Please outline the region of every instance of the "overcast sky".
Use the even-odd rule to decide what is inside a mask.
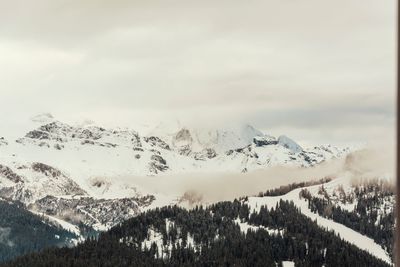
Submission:
[[[247,122],[262,130],[276,135],[284,133],[304,142],[341,142],[375,140],[386,134],[392,137],[395,119],[395,0],[283,0],[243,1],[146,1],[100,0],[60,1],[56,0],[14,1],[0,0],[0,118],[28,117],[40,112],[50,112],[61,118],[89,118],[101,123],[117,122],[122,124],[151,123],[167,119],[176,119],[199,123]]]

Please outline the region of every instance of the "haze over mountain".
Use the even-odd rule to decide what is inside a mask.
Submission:
[[[324,178],[328,176],[335,176],[347,171],[367,175],[366,162],[373,162],[377,165],[371,177],[392,176],[389,153],[383,160],[378,151],[354,153],[364,147],[359,145],[343,147],[328,144],[308,147],[300,145],[285,135],[274,137],[260,131],[249,125],[241,125],[211,129],[186,127],[181,124],[172,124],[160,123],[156,128],[147,128],[146,135],[129,128],[103,128],[90,121],[83,123],[67,124],[58,120],[51,114],[45,113],[30,117],[29,123],[20,129],[19,134],[13,139],[0,136],[1,196],[11,200],[17,200],[34,207],[49,196],[64,201],[63,198],[92,197],[99,200],[91,200],[85,205],[100,204],[100,199],[113,199],[134,198],[130,201],[156,206],[177,203],[184,194],[189,192],[200,197],[199,201],[205,203],[219,201],[256,193],[262,189],[273,188],[293,182]],[[115,222],[113,216],[101,222],[95,220],[90,223],[102,228]],[[230,183],[229,187],[222,190],[218,189],[226,183]],[[132,214],[141,210],[134,204]],[[101,203],[111,206],[113,201]],[[348,164],[350,157],[353,162]]]
[[[197,174],[204,175],[215,173],[243,173],[266,169],[276,166],[297,167],[305,168],[315,166],[322,162],[345,157],[353,148],[328,145],[303,147],[285,135],[275,137],[265,134],[249,125],[239,125],[234,127],[207,129],[190,128],[179,125],[167,125],[163,123],[143,134],[132,129],[122,128],[107,129],[90,122],[71,125],[59,121],[49,113],[33,116],[27,126],[22,127],[18,135],[13,139],[1,136],[1,161],[6,184],[15,183],[18,188],[8,193],[12,199],[30,203],[49,194],[56,196],[80,194],[101,197],[121,198],[141,195],[140,184],[130,181],[128,177],[138,177],[159,175],[180,176]]]
[[[370,182],[384,190],[391,187],[393,172],[392,155],[382,154],[382,150],[368,149],[367,144],[344,147],[332,145],[302,146],[284,134],[276,138],[245,124],[211,129],[185,127],[181,123],[173,124],[160,123],[156,128],[143,127],[144,134],[128,128],[104,128],[89,120],[73,124],[63,123],[48,112],[31,117],[27,126],[9,132],[20,132],[15,140],[0,136],[0,197],[7,209],[21,211],[24,217],[40,225],[40,218],[44,219],[40,227],[50,227],[48,231],[63,233],[63,241],[58,241],[59,235],[41,242],[43,248],[50,244],[71,245],[98,231],[103,231],[155,208],[171,205],[192,208],[196,205],[216,203],[244,196],[253,196],[263,190],[281,190],[285,193],[279,199],[261,195],[257,198],[248,200],[251,207],[257,209],[265,203],[274,203],[280,199],[293,201],[295,206],[301,207],[302,213],[311,218],[319,218],[321,225],[337,231],[347,241],[383,260],[390,263],[390,235],[383,239],[372,231],[368,238],[357,232],[350,232],[347,227],[336,221],[332,222],[309,212],[299,196],[300,189],[292,191],[284,189],[303,185],[313,196],[323,196],[340,208],[356,212],[354,199],[357,195],[358,206],[363,200],[357,194],[358,187]],[[386,216],[393,208],[393,198],[390,189],[378,200],[386,203],[383,209],[372,205],[374,212]],[[19,228],[7,226],[7,233],[15,232]],[[382,217],[384,227],[388,227],[387,222],[392,217]],[[30,250],[30,246],[18,248],[19,253]],[[335,197],[343,190],[346,198],[340,193],[340,202]],[[11,254],[1,256],[7,259]],[[14,207],[12,203],[22,203]]]
[[[220,266],[370,266],[389,267],[392,263],[395,193],[393,182],[395,170],[395,78],[396,2],[392,0],[322,0],[188,1],[65,0],[0,1],[0,263],[12,259],[4,266]]]
[[[367,4],[359,0],[288,2],[274,0],[256,1],[252,4],[224,1],[217,3],[206,1],[174,1],[168,5],[152,1],[141,2],[113,1],[65,3],[61,1],[39,0],[39,3],[23,3],[19,1],[3,2],[0,12],[0,51],[1,91],[0,120],[22,120],[35,114],[49,111],[62,121],[69,122],[90,118],[102,125],[134,127],[138,124],[156,123],[177,118],[186,123],[214,126],[225,122],[246,123],[274,136],[288,134],[299,143],[344,143],[372,141],[383,137],[394,140],[395,109],[395,52],[396,26],[395,1],[368,0]]]

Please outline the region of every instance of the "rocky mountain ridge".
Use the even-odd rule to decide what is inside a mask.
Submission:
[[[249,125],[233,128],[207,130],[184,127],[173,132],[154,131],[149,134],[143,135],[134,130],[123,128],[107,129],[90,123],[79,125],[71,125],[57,120],[50,114],[43,114],[32,118],[35,127],[26,132],[21,132],[21,136],[13,140],[0,139],[0,198],[22,202],[36,212],[46,213],[53,216],[63,217],[64,212],[73,211],[89,225],[96,225],[100,228],[111,226],[138,213],[145,207],[149,206],[158,196],[149,197],[145,204],[139,200],[154,192],[144,192],[129,180],[130,176],[158,176],[196,172],[247,172],[280,165],[305,168],[314,166],[328,160],[345,156],[350,152],[350,148],[340,148],[329,145],[304,148],[286,136],[275,137],[265,134]],[[127,215],[120,218],[98,214],[91,214],[88,207],[101,207],[97,210],[109,210],[118,205],[122,207],[120,212]],[[45,205],[51,202],[50,207]]]

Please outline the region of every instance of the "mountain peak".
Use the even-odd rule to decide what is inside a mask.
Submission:
[[[278,139],[278,144],[282,145],[283,146],[290,150],[294,153],[298,153],[302,151],[303,149],[301,146],[294,141],[288,137],[284,135],[281,135]]]

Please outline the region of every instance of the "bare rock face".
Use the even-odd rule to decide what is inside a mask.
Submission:
[[[39,130],[34,130],[29,132],[24,136],[28,138],[41,140],[44,139],[50,139],[50,134],[47,132]]]
[[[23,183],[24,181],[23,177],[14,172],[12,169],[4,165],[0,164],[0,177],[3,177],[15,183]]]
[[[103,132],[106,130],[102,128],[93,127],[95,128],[90,129],[90,128],[80,130],[82,131],[77,131],[75,137],[80,139],[97,140],[101,138],[102,136],[102,132]]]
[[[88,140],[86,139],[82,141],[81,144],[82,145],[88,145],[86,144],[90,145],[94,145],[96,143],[94,141]]]
[[[57,178],[61,176],[63,174],[59,170],[43,163],[39,163],[37,162],[32,164],[32,169],[37,172],[39,172],[49,177]]]
[[[139,134],[136,132],[132,131],[131,134],[132,136],[131,141],[134,147],[139,148],[143,147],[142,146],[142,145]]]
[[[53,147],[58,150],[62,150],[64,147],[65,146],[57,143],[56,144],[55,143]]]
[[[163,172],[169,169],[169,168],[165,159],[159,155],[155,155],[157,154],[151,156],[151,160],[149,164],[149,171],[154,174],[156,174],[161,171],[162,172]]]
[[[313,165],[317,163],[317,160],[314,158],[312,158],[309,156],[310,155],[304,152],[301,152],[300,151],[299,156],[303,158],[305,162],[306,162],[310,165]]]
[[[151,157],[151,161],[152,160],[159,163],[159,164],[166,165],[167,163],[165,159],[158,155],[152,155]]]
[[[152,146],[155,146],[163,149],[170,150],[171,150],[170,146],[165,142],[161,139],[155,136],[151,136],[149,137],[144,137],[144,141],[148,143]]]
[[[13,186],[1,187],[0,190],[0,197],[11,201],[18,201],[23,203],[27,203],[31,202],[34,198],[35,194],[34,190],[31,189],[26,187],[23,183],[19,183]]]
[[[180,155],[187,156],[191,155],[192,151],[192,149],[190,145],[184,145],[180,146],[177,150],[177,151]]]
[[[53,183],[52,189],[60,194],[67,195],[84,195],[87,193],[80,188],[78,184],[69,177],[56,168],[43,163],[36,162],[31,165],[32,170],[42,174],[49,178],[48,182],[44,185],[50,187]]]
[[[242,154],[248,157],[249,158],[258,158],[258,154],[254,151],[252,146],[247,146],[243,148],[233,149],[235,150],[230,150],[225,154],[229,156],[235,154]]]
[[[176,143],[179,142],[192,142],[193,140],[192,136],[191,135],[189,130],[185,128],[184,128],[177,132],[174,139]]]
[[[104,128],[96,126],[84,126],[74,127],[58,121],[53,121],[43,125],[38,128],[27,133],[24,137],[15,141],[21,144],[32,143],[39,146],[52,147],[57,150],[62,150],[64,147],[63,143],[73,142],[77,142],[83,145],[95,145],[105,147],[114,148],[118,146],[118,145],[109,141],[110,140],[117,140],[124,144],[129,145],[135,148],[141,148],[142,144],[139,136],[137,132],[130,130],[122,130],[118,129],[114,130],[108,130]]]
[[[41,126],[37,129],[29,132],[25,135],[25,138],[36,140],[52,140],[54,141],[63,143],[68,141],[68,136],[70,132],[74,129],[70,126],[66,124],[59,122],[54,121],[54,122],[49,123]],[[23,138],[21,141],[21,139],[18,141],[23,142]]]
[[[215,150],[211,148],[207,148],[202,151],[205,156],[209,159],[214,158],[218,155],[217,154]]]
[[[74,224],[83,223],[88,226],[103,225],[111,227],[139,214],[140,212],[140,207],[144,207],[151,204],[154,200],[154,196],[149,195],[144,197],[134,198],[110,199],[96,199],[89,197],[85,197],[73,199],[58,198],[53,196],[47,196],[29,205],[28,208],[40,213],[44,213],[48,215],[55,216]]]
[[[271,145],[277,145],[278,143],[278,142],[274,137],[266,136],[258,136],[253,138],[253,142],[257,147],[261,147]]]
[[[185,128],[184,128],[179,131],[176,134],[173,138],[172,141],[173,146],[176,148],[179,154],[188,156],[192,151],[193,138],[189,130]]]
[[[210,148],[205,148],[207,149],[203,149],[201,152],[195,153],[194,154],[194,158],[197,160],[203,160],[215,158],[217,155],[216,151],[214,149]]]

